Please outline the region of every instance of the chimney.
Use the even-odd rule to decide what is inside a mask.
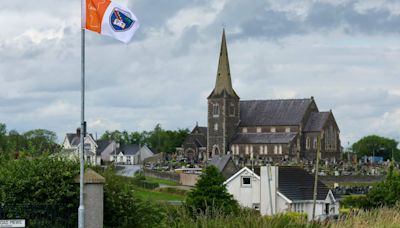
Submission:
[[[81,129],[79,128],[77,128],[76,131],[77,136],[80,137],[81,131]]]

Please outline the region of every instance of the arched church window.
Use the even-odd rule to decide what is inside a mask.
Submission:
[[[213,104],[213,115],[214,117],[218,117],[219,115],[220,110],[219,109],[219,104]]]

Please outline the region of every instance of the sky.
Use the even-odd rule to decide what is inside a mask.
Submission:
[[[197,121],[202,126],[207,125],[206,98],[214,88],[222,29],[226,30],[232,80],[234,88],[242,100],[304,98],[314,97],[321,112],[332,110],[341,131],[342,146],[346,147],[366,135],[375,134],[400,140],[400,1],[390,0],[180,0],[114,0],[122,5],[128,6],[139,18],[141,26],[130,43],[125,44],[92,32],[86,31],[86,117],[89,132],[100,135],[106,130],[121,130],[134,131],[151,130],[159,122],[164,129],[193,128]],[[55,131],[60,142],[67,132],[74,132],[80,123],[80,0],[44,0],[38,1],[0,0],[0,122],[6,123],[8,130],[14,129],[20,132],[41,128]]]

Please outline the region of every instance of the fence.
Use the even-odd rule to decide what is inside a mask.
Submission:
[[[76,227],[77,223],[77,213],[72,213],[72,208],[68,207],[65,205],[36,204],[15,204],[17,205],[6,204],[4,205],[0,204],[0,220],[15,219],[24,219],[25,221],[26,227],[55,227],[53,228],[64,227],[68,228],[71,227]]]

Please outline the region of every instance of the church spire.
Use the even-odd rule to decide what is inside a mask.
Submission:
[[[227,47],[225,33],[225,29],[223,29],[221,45],[220,52],[218,67],[216,81],[215,87],[213,91],[210,96],[216,96],[220,95],[224,92],[229,96],[236,97],[234,98],[239,98],[232,86],[232,82],[231,80],[229,63]]]

